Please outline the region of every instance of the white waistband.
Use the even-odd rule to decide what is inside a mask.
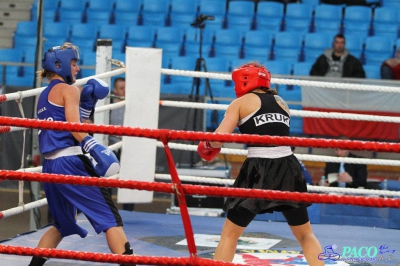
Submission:
[[[280,158],[285,157],[293,154],[291,148],[288,146],[279,146],[277,147],[249,147],[248,149],[248,153],[247,157],[250,158],[271,158],[269,159]]]
[[[45,155],[45,159],[50,159],[48,160],[56,159],[60,157],[70,156],[74,155],[83,154],[82,150],[80,146],[73,146],[66,148],[57,150],[53,152],[49,153]]]

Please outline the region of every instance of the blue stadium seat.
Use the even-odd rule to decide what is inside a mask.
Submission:
[[[222,17],[226,15],[226,5],[225,1],[205,0],[199,0],[199,14],[203,14],[209,16],[217,16]]]
[[[165,57],[179,57],[181,56],[183,52],[181,52],[183,48],[182,45],[182,43],[158,43],[157,45],[156,43],[156,48],[162,49],[162,56]]]
[[[314,10],[319,4],[320,6],[320,2],[322,1],[318,0],[302,0],[301,3],[311,5],[313,8]]]
[[[244,37],[242,33],[234,29],[222,29],[214,32],[214,40],[216,44],[231,45],[239,44],[242,43]]]
[[[44,43],[43,42],[44,51],[48,51],[47,50],[52,48],[56,46],[60,46],[64,44],[67,40],[68,42],[67,36],[50,36],[52,37],[48,37],[44,38],[46,39]]]
[[[268,61],[264,64],[270,72],[272,76],[277,75],[290,75],[292,71],[292,64],[291,62],[283,61]],[[275,84],[271,84],[271,88],[273,88],[279,90],[287,90],[288,86],[289,85],[285,85],[279,84],[280,85]]]
[[[83,52],[82,50],[80,54],[81,60],[81,65],[90,66],[95,66],[96,64],[96,52],[85,50]]]
[[[205,23],[206,27],[205,30],[210,30],[214,32],[215,30],[226,29],[226,18],[221,16],[214,16],[214,20],[207,20]]]
[[[86,16],[87,23],[96,23],[100,25],[109,24],[111,23],[112,19],[112,14],[110,11],[102,10],[98,10],[88,9],[86,12]]]
[[[97,73],[95,73],[95,69],[81,69],[80,72],[81,78],[90,77],[88,76],[93,76]]]
[[[135,13],[127,12],[116,11],[115,14],[114,19],[114,23],[120,25],[124,25],[129,26],[138,25],[139,17],[139,13]]]
[[[80,39],[88,39],[93,40],[97,38],[98,36],[98,27],[97,23],[76,23],[71,25],[71,39],[77,40]]]
[[[65,10],[75,10],[83,11],[88,5],[88,1],[80,0],[60,0],[60,12],[62,12]],[[48,2],[53,2],[51,1],[45,1]]]
[[[299,33],[293,32],[279,32],[275,34],[275,43],[273,49],[273,60],[279,60],[290,61],[293,63],[298,62],[301,58],[302,49],[303,41],[303,35]]]
[[[309,33],[305,35],[304,44],[304,61],[309,62],[313,62],[323,53],[325,49],[330,48],[332,45],[333,38],[334,34],[320,33]]]
[[[400,50],[400,38],[396,40],[395,44],[396,50],[395,48],[396,52],[399,48]]]
[[[230,1],[229,4],[227,14],[227,28],[232,28],[237,29],[239,28],[243,30],[249,30],[253,28],[253,22],[255,18],[255,3],[252,1]]]
[[[103,25],[99,26],[99,38],[106,39],[111,39],[114,41],[113,42],[117,40],[125,40],[127,35],[127,27],[126,25],[116,24],[105,24],[107,25]]]
[[[269,30],[257,30],[255,31],[249,31],[245,33],[245,47],[266,47],[271,48],[274,38],[274,32]]]
[[[343,18],[343,7],[340,5],[322,4],[315,6],[315,12],[314,16],[315,20],[320,20],[324,21],[326,20],[337,21],[341,22]]]
[[[190,24],[194,22],[198,14],[199,6],[199,4],[197,0],[188,0],[184,1],[178,0],[171,0],[169,18],[170,26],[173,26],[190,27]]]
[[[32,21],[21,21],[17,23],[17,26],[14,34],[18,36],[36,36],[37,28],[37,23]]]
[[[271,54],[271,47],[266,46],[264,47],[257,47],[251,46],[249,47],[245,46],[243,54],[244,54],[244,58],[248,60],[255,61],[261,60],[262,61],[266,61],[270,60]]]
[[[380,72],[380,68],[381,64],[365,64],[363,66],[366,76],[367,79],[381,79]]]
[[[11,86],[20,86],[33,87],[33,85],[35,78],[34,67],[12,67],[8,66],[7,69],[6,81],[6,85]]]
[[[126,44],[126,40],[112,40],[112,50],[113,54],[120,53],[125,54]]]
[[[52,23],[47,23],[43,25],[43,34],[45,38],[54,37],[61,37],[65,39],[69,39],[71,30],[71,26],[69,23],[61,22],[54,22]]]
[[[141,9],[142,1],[135,1],[119,0],[115,0],[115,12],[128,13],[133,14],[137,14],[139,13]]]
[[[228,71],[231,72],[233,71],[233,69],[237,68],[249,62],[251,60],[240,58],[228,58]],[[263,64],[268,61],[264,61],[258,60],[258,62]]]
[[[194,70],[196,65],[196,61],[197,57],[195,56],[188,56],[186,57],[179,58],[175,57],[176,58],[171,58],[171,67],[172,69],[189,70]]]
[[[292,70],[292,67],[290,63],[281,61],[268,61],[264,64],[273,76],[274,75],[276,74],[279,75],[290,75]]]
[[[22,62],[23,54],[21,49],[15,48],[10,48],[6,49],[0,49],[0,60],[3,62]]]
[[[186,14],[196,16],[197,13],[199,9],[199,2],[196,0],[187,0],[183,1],[179,0],[171,0],[171,5],[170,3],[171,9],[171,14],[170,12],[171,17],[174,17],[175,15]]]
[[[74,37],[71,37],[70,40],[73,44],[78,46],[80,50],[87,50],[96,51],[96,39],[74,39]]]
[[[364,52],[365,64],[379,64],[383,62],[385,60],[392,57],[393,56],[394,46],[394,40],[388,37],[375,36],[371,36],[366,38],[365,43],[365,48]]]
[[[343,28],[343,33],[348,34],[348,33],[355,34],[359,34],[365,37],[370,35],[370,28],[372,20],[372,8],[365,6],[348,6],[344,9]]]
[[[354,35],[349,35],[346,35],[346,43],[345,47],[350,53],[351,54],[361,60],[362,58],[363,50],[364,48],[365,38],[360,36]]]
[[[89,6],[89,10],[107,11],[109,12],[114,10],[115,5],[115,1],[111,0],[89,0],[88,3],[89,3],[88,8]],[[126,1],[129,2],[131,1]]]
[[[215,20],[209,20],[205,21],[205,25],[209,28],[216,29],[226,28],[226,6],[225,1],[204,0],[200,0],[199,5],[199,14],[203,14],[207,16],[213,16]]]
[[[234,29],[223,29],[219,30],[216,30],[214,36],[214,42],[212,48],[215,50],[211,52],[210,56],[214,56],[215,52],[215,56],[226,55],[230,55],[234,57],[235,52],[237,57],[240,57],[240,50],[243,44],[243,34]]]
[[[382,0],[382,3],[383,7],[388,7],[393,8],[399,10],[400,10],[400,2],[397,0]]]
[[[157,29],[156,38],[156,47],[158,48],[162,48],[163,50],[163,56],[178,56],[183,55],[184,30],[179,27],[160,27]]]
[[[156,39],[156,44],[163,43],[177,43],[181,44],[182,43],[184,39],[185,31],[180,27],[159,27],[157,28]]]
[[[400,28],[399,24],[400,20],[400,15],[399,10],[393,8],[387,7],[379,7],[374,10],[373,27],[373,32],[375,36],[387,36],[397,40]]]
[[[75,23],[82,23],[83,21],[84,15],[83,17],[84,11],[74,10],[63,10],[63,11],[59,13],[59,17],[58,20],[59,22],[70,23],[71,25]]]
[[[246,32],[245,36],[244,51],[244,58],[251,60],[256,60],[254,59],[265,61],[271,59],[272,53],[272,46],[274,37],[274,33],[270,31],[266,30],[257,30],[255,31],[250,31]]]
[[[284,27],[285,31],[294,31],[304,33],[310,32],[311,28],[312,19],[313,13],[313,9],[312,5],[306,4],[292,3],[286,5],[286,11],[284,23]]]
[[[213,58],[207,58],[205,59],[207,68],[207,71],[212,72],[228,72],[229,70],[228,60],[226,58],[222,57],[215,57]],[[225,82],[224,80],[223,82]]]
[[[256,29],[261,30],[259,29],[263,30],[280,31],[283,26],[284,8],[284,4],[279,2],[263,2],[259,1],[257,5],[256,18]]]
[[[310,71],[314,62],[298,62],[293,64],[293,73],[291,74],[298,76],[309,76]]]
[[[315,7],[314,22],[313,29],[315,32],[336,33],[341,32],[343,16],[343,10],[342,6],[336,5],[321,4]]]
[[[337,21],[332,21],[328,20],[324,21],[320,20],[314,23],[314,32],[319,33],[324,33],[337,34],[341,32],[341,26],[342,28],[341,22]]]
[[[169,10],[169,5],[168,1],[160,0],[143,0],[142,20],[142,24],[144,25],[157,26],[165,26],[166,24],[166,20]]]
[[[172,60],[171,65],[172,69],[189,70],[194,70],[196,66],[196,61],[197,57],[195,56],[185,56],[187,57],[182,57],[176,58],[178,57],[172,58]],[[181,76],[171,76],[171,84],[181,84],[186,86],[190,90],[191,87],[193,82],[193,77]]]
[[[193,54],[193,53],[198,55],[199,51],[200,43],[200,30],[197,28],[190,27],[192,28],[186,28],[185,33],[184,54],[185,56]],[[202,39],[203,47],[203,56],[207,54],[207,49],[212,42],[213,40],[213,33],[207,28],[202,31],[203,33],[203,41]]]
[[[36,47],[37,39],[36,37],[30,36],[25,36],[15,35],[13,39],[14,45],[13,47],[23,49],[27,47]]]
[[[179,26],[183,28],[188,28],[196,19],[196,15],[194,14],[184,14],[179,13],[172,15],[170,18],[170,25],[168,26]]]
[[[36,47],[26,47],[22,50],[21,50],[23,58],[22,59],[23,62],[28,63],[34,63],[36,58]]]
[[[212,50],[210,52],[210,57],[218,57],[237,58],[242,58],[242,52],[243,54],[242,47],[243,47],[242,44],[238,43],[238,44],[227,45],[221,44],[216,43]]]
[[[156,31],[154,27],[150,26],[146,26],[142,25],[144,26],[130,26],[128,29],[128,33],[127,42],[128,46],[150,47],[154,47],[155,43],[155,35]]]

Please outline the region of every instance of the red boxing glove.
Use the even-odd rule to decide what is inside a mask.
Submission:
[[[201,141],[198,146],[197,151],[201,158],[207,161],[212,161],[220,152],[221,148],[213,148],[208,141]]]

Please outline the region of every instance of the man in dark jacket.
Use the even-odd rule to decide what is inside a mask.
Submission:
[[[367,166],[364,164],[342,163],[339,163],[327,162],[325,169],[325,175],[329,180],[328,175],[332,173],[337,174],[337,180],[329,184],[330,186],[335,187],[340,186],[354,188],[362,187],[367,188]],[[335,153],[338,157],[342,157],[361,158],[351,153],[347,150],[335,149]]]
[[[351,55],[347,49],[345,49],[345,37],[341,34],[337,34],[334,38],[333,44],[333,48],[326,49],[322,55],[318,57],[316,61],[313,65],[309,75],[314,76],[339,77],[344,77],[365,78],[365,72],[360,61],[355,57]]]

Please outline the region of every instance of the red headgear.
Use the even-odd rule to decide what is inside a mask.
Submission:
[[[235,69],[232,73],[232,78],[235,84],[235,93],[238,98],[242,96],[248,92],[257,88],[257,87],[261,87],[270,88],[270,84],[271,76],[269,71],[264,66],[251,64],[247,64]]]

